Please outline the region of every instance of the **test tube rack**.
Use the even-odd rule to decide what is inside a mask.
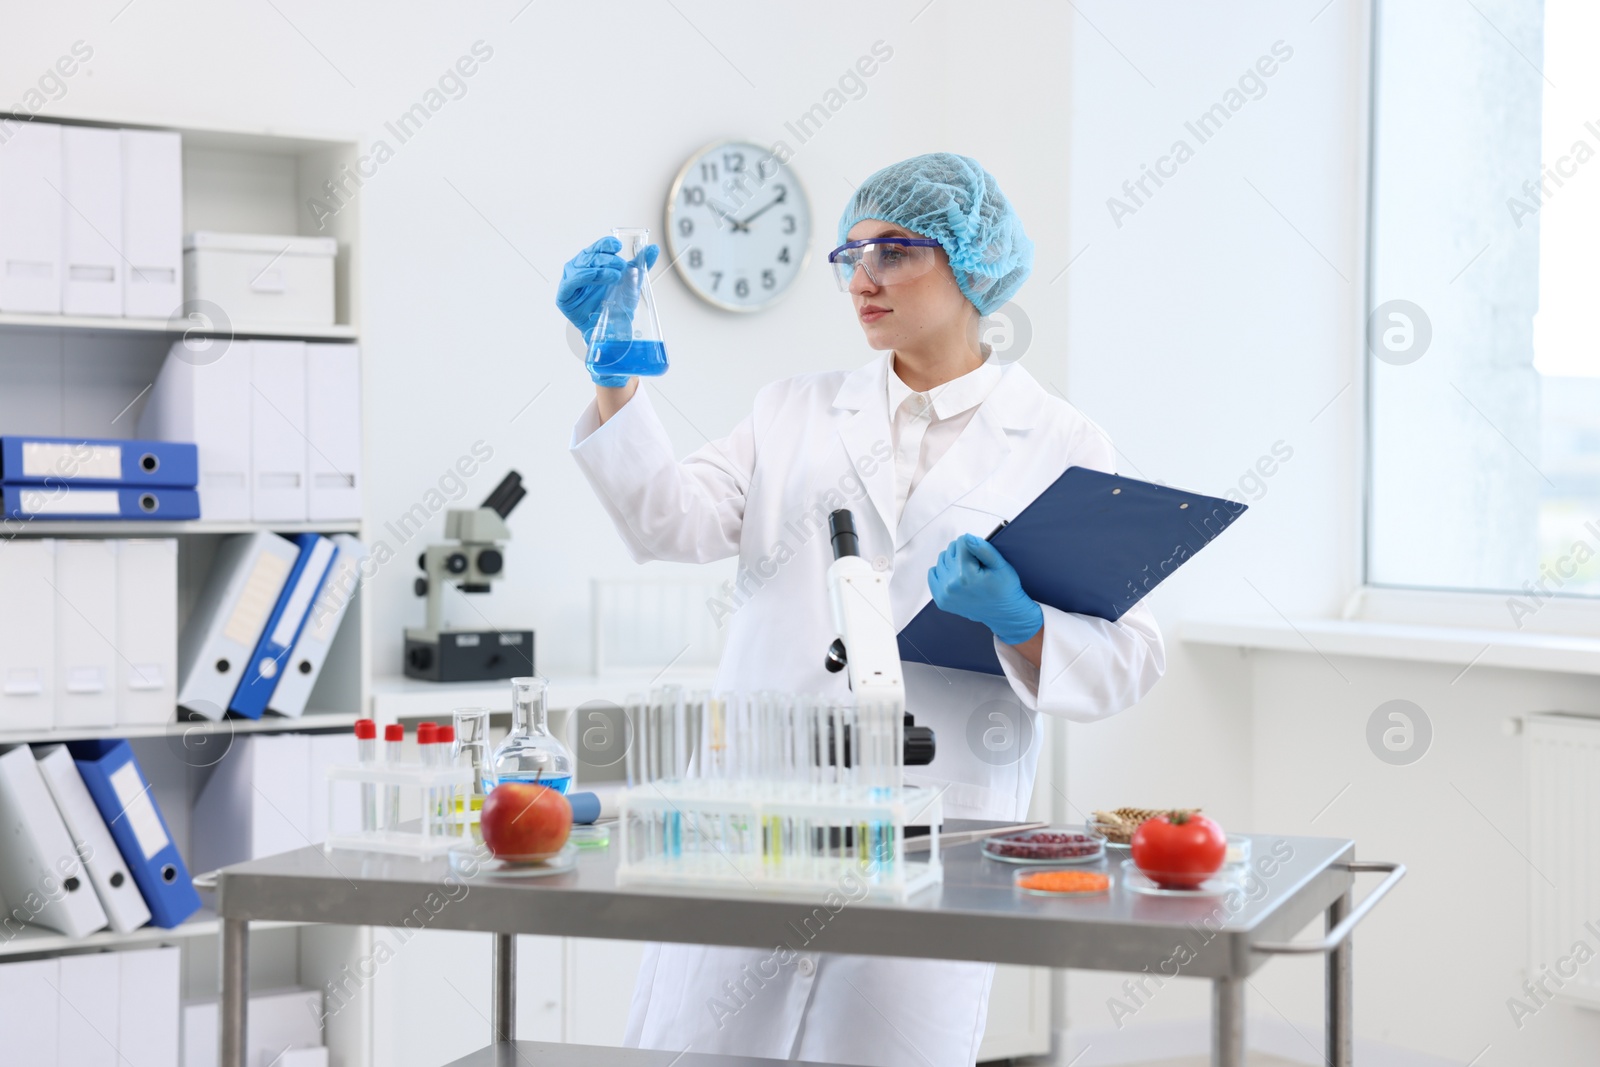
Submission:
[[[327,767],[330,812],[338,810],[334,795],[342,783],[358,783],[361,791],[361,830],[328,833],[325,850],[348,849],[423,857],[443,855],[467,833],[466,821],[475,820],[476,812],[461,812],[458,798],[471,796],[475,773],[473,767],[462,765],[429,766],[410,763],[374,762]]]
[[[746,780],[688,779],[656,782],[626,790],[620,797],[618,883],[700,887],[811,896],[836,891],[848,897],[899,900],[943,880],[936,834],[926,852],[907,855],[907,825],[940,825],[943,809],[938,792],[918,787],[891,787]]]
[[[898,901],[943,879],[936,839],[927,852],[907,853],[906,827],[941,823],[942,806],[938,792],[905,785],[902,777],[903,713],[897,703],[844,703],[821,696],[772,692],[687,694],[673,686],[629,698],[628,788],[619,797],[618,882],[817,896],[837,891]]]

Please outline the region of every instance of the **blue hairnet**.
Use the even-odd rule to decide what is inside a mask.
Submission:
[[[959,288],[984,316],[1002,306],[1031,274],[1034,246],[994,178],[970,157],[941,152],[917,156],[879,170],[859,186],[840,219],[837,243],[846,244],[848,231],[864,218],[889,222],[939,241],[947,254]]]

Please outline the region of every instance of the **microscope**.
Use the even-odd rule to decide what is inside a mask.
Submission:
[[[449,541],[428,546],[417,561],[425,576],[415,578],[414,593],[426,597],[426,626],[405,629],[404,672],[407,677],[442,682],[496,680],[534,675],[534,635],[531,630],[465,629],[443,628],[442,620],[444,587],[452,583],[464,594],[489,593],[492,582],[504,574],[503,544],[511,538],[505,519],[526,494],[519,472],[510,471],[478,509],[452,509],[446,512],[445,536]]]
[[[859,553],[859,544],[851,511],[842,508],[829,515],[829,530],[834,559],[826,574],[836,637],[828,649],[824,665],[829,672],[847,671],[849,685],[858,700],[898,707],[903,713],[903,766],[924,766],[933,763],[937,747],[933,728],[915,725],[914,717],[905,708],[905,690],[896,629],[893,625],[887,575],[874,569]],[[847,732],[842,749],[845,766],[851,763],[851,739]]]

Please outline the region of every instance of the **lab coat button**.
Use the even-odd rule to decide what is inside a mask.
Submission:
[[[874,569],[878,571],[884,571],[888,569],[888,561],[887,557],[881,555],[874,558],[873,565]]]
[[[797,963],[797,970],[800,975],[808,978],[814,975],[816,968],[814,960],[809,957],[801,957]]]

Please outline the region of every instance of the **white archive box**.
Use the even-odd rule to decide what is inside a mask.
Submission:
[[[122,150],[120,132],[115,129],[69,126],[61,128],[62,198],[68,206],[63,219],[63,287],[62,310],[69,315],[121,316],[123,307],[123,264],[119,246],[123,229]]]
[[[258,522],[302,522],[308,519],[308,454],[306,424],[306,343],[299,341],[251,341],[251,404],[248,416],[250,429],[251,518]]]
[[[186,236],[184,243],[185,300],[206,300],[220,307],[232,323],[332,326],[335,320],[335,262],[338,244],[335,238],[223,233],[199,230]]]
[[[63,226],[61,126],[38,122],[8,123],[8,136],[0,145],[0,312],[60,313],[62,309],[62,285],[61,270]]]
[[[116,558],[116,722],[123,725],[153,725],[171,722],[176,716],[178,668],[178,546],[175,538],[118,540],[110,543]]]
[[[362,433],[360,355],[356,344],[310,343],[305,345],[307,462],[308,469],[307,516],[312,521],[355,519],[361,518]]]
[[[57,597],[50,581],[55,567],[55,541],[13,538],[0,541],[0,595],[5,605],[0,614],[0,731],[49,729],[53,724],[55,681],[55,618]]]
[[[122,129],[120,135],[122,154],[122,255],[125,260],[123,310],[125,316],[167,318],[179,309],[182,299],[182,135],[171,131]]]
[[[135,432],[141,438],[194,443],[198,448],[200,510],[204,521],[248,521],[251,517],[251,477],[252,343],[248,341],[211,339],[190,345],[185,339],[174,342],[151,389]]]
[[[110,726],[116,722],[118,651],[114,643],[118,632],[118,593],[117,556],[112,541],[67,539],[56,541],[54,567],[56,658],[54,725],[60,727]]]

